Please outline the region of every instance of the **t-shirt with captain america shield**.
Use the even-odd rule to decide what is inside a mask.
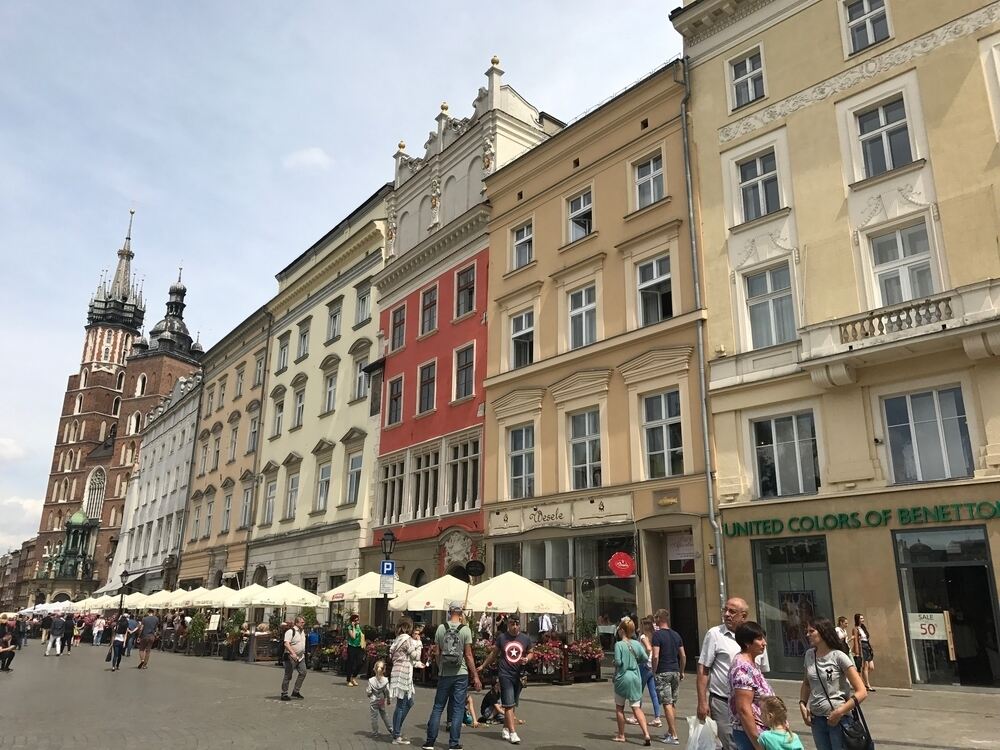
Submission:
[[[499,633],[496,641],[500,654],[498,669],[500,676],[515,679],[519,678],[523,665],[523,660],[531,648],[531,641],[525,634],[520,633],[516,636],[505,633]]]

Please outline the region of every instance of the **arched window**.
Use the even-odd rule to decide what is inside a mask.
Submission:
[[[117,377],[116,384],[116,389],[120,391],[124,389],[125,376],[124,372],[120,372]]]
[[[71,426],[70,423],[66,423],[64,427],[63,443],[69,443],[69,438]]]
[[[99,433],[99,441],[102,442],[105,440],[106,435],[107,425],[106,421],[102,421],[100,426]]]
[[[82,449],[78,449],[76,455],[75,465],[75,469],[79,470],[82,456]]]
[[[79,388],[86,388],[88,380],[88,371],[85,367],[81,372],[79,384]]]
[[[56,520],[56,529],[61,529],[63,525],[63,513],[61,510],[57,513]]]
[[[141,426],[141,412],[136,412],[130,417],[129,421],[128,434],[132,435],[139,433]]]
[[[147,379],[145,374],[140,374],[136,381],[135,396],[137,397],[145,395]]]
[[[74,414],[78,414],[82,411],[83,405],[83,394],[77,394],[74,410]]]
[[[112,508],[109,521],[109,527],[116,527],[118,518],[118,508]]]
[[[76,442],[78,438],[79,430],[79,424],[77,420],[73,420],[70,433],[70,442]]]
[[[69,495],[67,499],[71,500],[71,499],[75,498],[76,492],[77,479],[73,478],[69,491]]]
[[[49,511],[48,516],[47,527],[49,531],[55,530],[54,529],[55,515],[53,511]]]
[[[118,416],[120,412],[121,405],[121,401],[122,401],[120,397],[116,397],[113,401],[112,410],[112,416]]]
[[[81,423],[80,431],[78,436],[78,440],[84,440],[86,431],[86,423],[85,419]]]
[[[65,477],[62,481],[60,488],[59,497],[59,502],[65,502],[68,500],[69,490],[69,482]]]
[[[106,487],[106,475],[103,467],[97,467],[92,472],[88,482],[85,510],[87,517],[99,519],[101,517]]]
[[[57,471],[62,472],[64,468],[64,462],[65,454],[60,453],[59,458]]]

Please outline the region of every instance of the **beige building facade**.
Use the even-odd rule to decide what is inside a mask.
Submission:
[[[705,318],[696,301],[685,184],[685,154],[679,114],[684,93],[679,62],[658,70],[486,179],[491,204],[484,480],[484,503],[489,575],[513,570],[576,601],[576,622],[558,622],[556,628],[601,634],[609,648],[620,616],[670,607],[674,625],[692,648],[713,615],[718,597],[714,540],[708,525],[701,389],[698,376],[697,331]]]
[[[1000,437],[1000,320],[997,171],[1000,112],[1000,3],[965,0],[942,3],[865,0],[694,0],[670,15],[685,40],[692,89],[691,110],[707,303],[710,394],[728,592],[746,597],[768,634],[772,669],[778,674],[801,675],[807,617],[865,615],[877,657],[874,685],[1000,686],[997,603]]]

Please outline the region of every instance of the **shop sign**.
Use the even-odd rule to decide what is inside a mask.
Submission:
[[[667,535],[667,544],[668,560],[672,561],[685,560],[691,560],[695,559],[695,552],[693,536],[692,532],[684,532],[680,533],[672,533]]]
[[[572,507],[570,503],[540,505],[531,509],[523,508],[523,527],[525,531],[540,527],[558,527],[563,526],[568,527],[572,526]]]
[[[608,568],[616,577],[625,578],[635,575],[636,565],[634,558],[626,552],[616,552],[610,558],[608,562]]]
[[[834,513],[791,516],[786,519],[776,518],[723,522],[724,534],[729,538],[777,535],[787,530],[793,533],[828,532],[853,529],[886,527],[893,523],[900,527],[947,523],[989,520],[1000,517],[1000,501],[983,501],[925,506],[874,509],[845,513]]]
[[[955,660],[954,645],[949,612],[940,613],[911,613],[907,614],[908,629],[911,640],[947,641],[951,660]]]

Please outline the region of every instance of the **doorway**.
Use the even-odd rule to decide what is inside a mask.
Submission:
[[[693,671],[700,653],[700,640],[698,636],[696,584],[694,580],[678,580],[669,582],[669,591],[670,627],[680,635],[686,651],[689,671]]]
[[[938,529],[894,534],[895,548],[899,571],[901,599],[909,648],[911,675],[914,683],[925,684],[1000,687],[1000,649],[998,645],[996,586],[990,568],[990,556],[984,527]]]

